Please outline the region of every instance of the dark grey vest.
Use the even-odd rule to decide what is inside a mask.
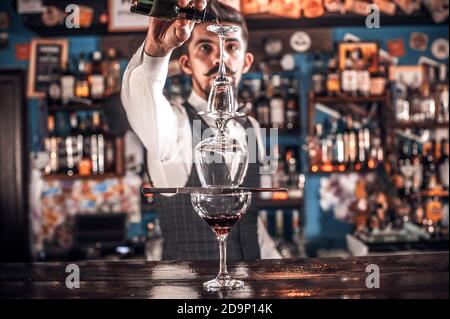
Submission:
[[[212,230],[198,215],[193,209],[189,195],[176,195],[172,197],[157,195],[155,201],[164,239],[163,260],[219,260],[218,242]],[[257,223],[258,211],[252,206],[244,217],[233,228],[228,238],[227,257],[231,261],[251,260],[260,259],[260,253],[257,234]],[[246,177],[242,186],[253,187],[259,187],[259,163],[249,163]],[[187,112],[191,126],[194,120],[200,120],[202,134],[208,127],[192,106],[185,101],[184,106]],[[197,187],[201,186],[194,163],[186,187]],[[243,117],[241,122],[245,129],[252,128],[250,121]],[[249,152],[254,152],[259,159],[257,146],[248,145],[256,150],[249,149]]]

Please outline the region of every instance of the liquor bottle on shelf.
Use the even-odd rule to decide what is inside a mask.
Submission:
[[[49,157],[49,161],[45,168],[45,174],[47,175],[54,174],[58,173],[60,168],[59,161],[59,149],[60,139],[57,135],[55,125],[55,115],[49,115],[47,119],[47,135],[44,141],[45,149]]]
[[[321,145],[323,131],[322,124],[318,123],[316,123],[314,129],[314,135],[309,137],[308,140],[308,154],[310,163],[311,171],[314,173],[319,172],[320,167],[322,162]]]
[[[332,135],[333,133],[331,129],[331,124],[329,121],[325,121],[325,123],[323,127],[323,137],[321,141],[321,163],[319,167],[319,170],[323,172],[332,172],[333,170],[333,139]]]
[[[337,170],[341,172],[345,171],[346,167],[345,162],[346,164],[345,153],[345,147],[343,134],[341,126],[337,123],[336,122],[337,128],[335,147],[335,154],[336,162],[335,166]]]
[[[436,77],[435,74],[435,66],[428,66],[428,80],[423,81],[422,90],[421,111],[424,115],[424,120],[428,122],[435,122],[436,118],[436,104],[435,97],[431,93],[431,88],[435,86]]]
[[[352,57],[352,51],[346,51],[345,56],[345,65],[341,75],[341,85],[344,96],[357,96],[358,90],[358,74],[354,67],[354,63]]]
[[[367,118],[364,118],[363,121],[363,125],[362,129],[363,133],[363,141],[364,145],[363,147],[365,155],[365,162],[367,162],[370,151],[371,143],[371,131],[369,127],[369,122]]]
[[[321,96],[325,94],[326,90],[326,77],[324,69],[324,62],[321,55],[319,53],[315,53],[313,57],[313,73],[311,78],[312,82],[312,89],[315,95],[317,96]]]
[[[328,72],[326,80],[326,87],[327,95],[332,97],[341,95],[341,83],[338,70],[338,63],[336,58],[334,57],[333,57],[329,59],[328,66]]]
[[[92,175],[99,175],[104,174],[105,170],[104,155],[105,146],[105,142],[104,137],[101,131],[100,114],[97,110],[92,113],[92,129],[90,137],[91,141],[90,143],[91,147],[91,151]]]
[[[248,81],[244,81],[244,83],[240,91],[239,92],[239,109],[246,113],[246,114],[255,118],[253,103],[254,98],[253,98],[251,89],[249,84]]]
[[[83,141],[82,151],[82,155],[80,160],[78,164],[78,171],[80,176],[88,176],[92,175],[92,171],[91,142],[91,138],[88,137],[92,135],[91,134],[90,119],[86,116],[82,121],[80,125],[81,134],[84,136]]]
[[[89,88],[88,73],[88,65],[86,59],[85,61],[84,53],[81,53],[79,58],[78,65],[75,94],[77,98],[89,98],[90,96]]]
[[[365,134],[365,130],[362,128],[357,131],[357,159],[355,165],[355,170],[359,171],[364,169],[365,168],[366,158],[365,138],[366,138]]]
[[[78,131],[78,117],[76,112],[70,113],[70,131],[69,135],[65,138],[65,146],[67,158],[67,168],[66,173],[68,176],[72,176],[78,173],[78,166],[80,158],[80,150],[82,153],[82,143],[83,139],[82,135]]]
[[[277,188],[284,187],[286,183],[285,162],[281,155],[280,145],[275,145],[273,154],[274,156],[274,160],[278,162],[277,168],[272,177],[272,184],[274,188]]]
[[[299,104],[299,96],[297,92],[298,87],[296,78],[292,78],[289,87],[287,91],[286,104],[286,127],[288,131],[295,132],[299,132],[299,109],[300,111]]]
[[[89,83],[90,87],[90,96],[92,100],[96,101],[100,100],[104,98],[105,92],[105,78],[103,74],[102,63],[102,54],[99,50],[92,53],[92,64],[91,73],[88,78]]]
[[[408,95],[409,97],[409,119],[417,123],[423,123],[426,119],[426,115],[423,111],[424,104],[423,101],[423,95],[420,89],[420,85],[416,85],[419,81],[418,76],[414,76],[413,87],[410,87]]]
[[[119,174],[123,172],[123,166],[122,160],[120,154],[122,154],[124,150],[123,149],[122,140],[117,138],[112,134],[107,122],[105,120],[103,123],[103,134],[105,146],[104,147],[104,163],[105,169],[104,167],[105,172],[114,172]]]
[[[446,138],[441,141],[441,156],[438,163],[439,167],[439,182],[442,187],[447,191],[449,190],[449,142]]]
[[[355,68],[357,73],[358,91],[361,96],[369,96],[370,94],[371,82],[371,78],[369,70],[369,66],[368,64],[364,59],[363,54],[361,48],[357,48],[355,51]]]
[[[411,156],[411,163],[413,170],[413,180],[412,185],[414,194],[415,193],[419,193],[423,183],[423,160],[419,151],[418,145],[417,141],[412,143]]]
[[[442,124],[446,123],[447,125],[449,122],[449,96],[448,73],[448,68],[446,64],[441,64],[439,68],[439,81],[436,88],[437,92],[438,110],[438,123]]]
[[[288,149],[285,154],[285,159],[287,170],[288,181],[288,185],[290,189],[297,188],[299,183],[298,180],[299,177],[298,172],[298,161],[294,150],[292,149]]]
[[[105,96],[109,96],[116,93],[119,93],[121,89],[121,73],[120,62],[117,58],[117,53],[115,49],[109,48],[107,51],[107,58],[103,64],[103,73],[106,79],[106,83]]]
[[[411,158],[408,147],[408,143],[404,142],[400,142],[399,153],[400,154],[398,162],[398,169],[402,176],[404,181],[403,184],[402,194],[401,194],[403,198],[410,196],[412,191],[413,185],[413,173],[414,175],[413,167],[411,163]]]
[[[346,152],[346,157],[347,167],[351,170],[355,168],[356,161],[357,157],[357,131],[354,127],[353,117],[349,114],[346,118],[347,129],[344,133],[344,143],[347,139]]]
[[[270,102],[267,96],[266,86],[267,82],[267,77],[268,76],[264,75],[260,85],[259,96],[256,102],[256,108],[257,118],[261,126],[262,127],[266,128],[270,127]]]
[[[285,103],[282,92],[281,83],[281,76],[275,74],[272,79],[273,89],[273,95],[270,100],[270,105],[271,123],[273,128],[283,129],[285,125]]]
[[[368,168],[370,169],[374,169],[378,167],[378,165],[384,161],[384,152],[381,141],[379,129],[376,129],[374,134],[372,134],[372,139],[369,158],[368,159]]]
[[[410,120],[410,103],[409,98],[411,94],[410,88],[406,84],[402,75],[401,74],[398,82],[397,80],[396,87],[395,108],[395,112],[396,120],[400,122],[405,121],[405,122]]]
[[[206,12],[206,9],[202,11],[196,9],[192,7],[187,7],[183,8],[178,5],[178,0],[132,0],[131,12],[150,16],[165,20],[185,19],[192,20],[198,23],[204,22],[206,21],[217,22],[217,18],[213,15]]]
[[[59,68],[53,68],[52,73],[52,80],[48,87],[47,94],[47,105],[50,106],[61,106],[62,102],[62,93],[60,80],[61,74],[61,72]]]
[[[75,90],[76,80],[75,75],[71,72],[70,63],[71,62],[67,62],[67,63],[64,70],[60,80],[61,90],[62,104],[67,104],[71,99],[75,98]]]
[[[423,180],[422,189],[427,191],[436,189],[438,180],[437,179],[437,175],[436,164],[434,155],[435,145],[434,141],[431,143],[427,143],[423,145],[423,172],[422,177],[423,175]]]
[[[440,221],[442,220],[443,216],[443,204],[439,197],[437,196],[429,196],[425,204],[425,214],[427,225],[426,223],[426,228],[429,233],[436,233],[438,229],[437,228]]]
[[[273,187],[272,179],[272,175],[271,168],[268,164],[264,164],[262,168],[262,171],[260,180],[260,184],[261,188],[269,188]],[[265,199],[266,200],[271,198],[271,194],[269,193],[261,193],[260,196],[261,199]]]

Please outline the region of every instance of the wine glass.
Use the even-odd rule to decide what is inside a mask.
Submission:
[[[206,112],[199,112],[200,115],[208,116],[216,121],[217,129],[216,135],[200,142],[195,148],[195,161],[200,181],[203,187],[213,187],[218,186],[233,187],[237,187],[242,183],[246,173],[248,165],[248,152],[247,147],[238,141],[225,135],[225,127],[227,122],[233,118],[246,115],[236,111],[237,104],[234,96],[232,84],[227,77],[224,59],[224,47],[226,38],[228,34],[239,31],[240,27],[233,25],[210,25],[206,28],[211,32],[217,34],[220,40],[220,57],[219,72],[213,83],[208,102],[208,107]]]
[[[250,206],[252,195],[249,191],[236,191],[219,194],[191,193],[191,201],[194,209],[205,222],[209,225],[216,235],[219,244],[220,264],[219,273],[215,279],[208,281],[203,284],[206,290],[213,291],[223,289],[238,289],[244,287],[244,281],[234,279],[228,274],[226,261],[227,245],[227,238],[232,228],[244,215]]]

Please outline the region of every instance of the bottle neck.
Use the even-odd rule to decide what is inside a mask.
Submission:
[[[206,9],[202,11],[200,11],[192,7],[188,7],[182,8],[177,5],[177,1],[171,0],[134,0],[130,10],[131,12],[155,17],[167,20],[172,20],[180,18],[196,21],[195,22],[199,23],[207,21],[217,23],[217,17],[211,14],[207,13]]]
[[[190,7],[185,7],[187,8],[179,8],[179,15],[180,17],[200,23],[205,22],[212,22],[217,23],[218,19],[214,15],[207,13],[206,9],[202,11],[200,11],[194,8]]]

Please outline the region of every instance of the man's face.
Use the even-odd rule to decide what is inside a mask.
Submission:
[[[192,76],[193,88],[196,93],[205,99],[207,99],[213,82],[217,75],[220,61],[220,46],[219,39],[217,35],[207,30],[208,23],[204,23],[196,26],[192,34],[192,37],[188,46],[188,55],[183,55],[180,59],[180,63],[183,70],[187,74]],[[246,52],[247,45],[242,35],[242,30],[229,35],[226,40],[225,45],[224,59],[228,78],[232,82],[234,87],[237,88],[241,79],[243,73],[248,72],[253,61],[253,55]]]

